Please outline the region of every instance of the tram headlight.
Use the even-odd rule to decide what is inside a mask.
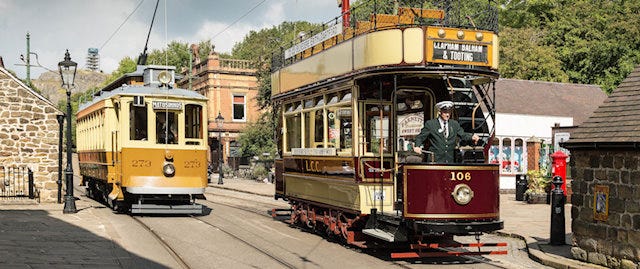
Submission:
[[[464,184],[460,184],[456,185],[452,193],[451,194],[456,203],[460,204],[461,205],[465,205],[469,203],[472,199],[474,195],[474,193],[468,185]]]
[[[171,176],[175,175],[175,166],[171,163],[165,163],[163,167],[163,174],[168,177],[173,177]]]

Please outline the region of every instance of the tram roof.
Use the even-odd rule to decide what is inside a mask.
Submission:
[[[79,106],[79,110],[84,109],[95,103],[118,95],[122,96],[126,95],[131,96],[139,95],[149,97],[149,96],[160,97],[165,97],[169,96],[175,98],[193,99],[206,101],[208,98],[194,91],[180,88],[161,87],[157,85],[149,85],[145,86],[141,85],[124,85],[110,91],[102,91],[97,95],[91,101],[84,103]]]

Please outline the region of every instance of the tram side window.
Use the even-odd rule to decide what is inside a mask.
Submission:
[[[375,154],[380,152],[380,146],[382,146],[383,153],[387,153],[391,152],[389,116],[390,110],[390,105],[369,104],[365,104],[365,124],[366,128],[365,141],[367,148],[367,152],[371,152]]]
[[[175,112],[156,112],[156,140],[158,144],[177,144],[178,140],[177,124],[178,120]]]
[[[130,105],[130,132],[129,130],[130,136],[130,140],[148,140],[147,133],[147,106],[137,106],[132,103]]]
[[[302,109],[302,104],[299,102],[293,102],[295,103],[290,103],[285,106],[284,114],[285,118],[285,133],[286,137],[285,139],[286,145],[285,152],[290,152],[292,148],[301,148],[301,140],[302,136],[301,131],[301,116],[300,112]]]
[[[203,137],[202,132],[202,106],[198,105],[189,104],[185,106],[185,138],[193,138],[198,139]]]
[[[324,147],[323,142],[323,136],[324,132],[323,123],[323,109],[315,110],[303,113],[305,116],[305,134],[306,132],[305,147],[308,148],[320,148]]]
[[[335,147],[342,151],[346,150],[350,150],[352,146],[352,112],[351,107],[332,107],[328,109],[328,133],[327,135],[328,139],[329,147]]]

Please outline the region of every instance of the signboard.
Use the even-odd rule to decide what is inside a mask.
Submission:
[[[180,102],[160,101],[153,101],[152,104],[152,106],[154,110],[158,109],[167,110],[182,110],[182,103]]]
[[[433,59],[434,61],[438,60],[453,61],[473,63],[480,63],[484,64],[488,63],[488,47],[485,45],[469,44],[449,42],[445,42],[433,41]]]
[[[292,155],[316,156],[334,156],[338,153],[336,153],[336,148],[292,148],[291,151]]]
[[[286,50],[285,51],[285,59],[290,58],[297,54],[318,44],[332,37],[342,33],[343,29],[342,28],[342,22],[337,22],[337,23],[323,31],[315,35],[310,38],[306,39]]]
[[[609,197],[609,187],[604,185],[595,185],[594,188],[594,205],[593,203],[594,220],[607,221],[608,217]]]
[[[415,114],[403,115],[398,116],[398,136],[415,136],[419,134],[421,130],[424,126],[424,118],[423,113],[413,113]]]

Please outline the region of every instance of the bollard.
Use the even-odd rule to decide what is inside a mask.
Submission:
[[[552,182],[555,187],[551,192],[551,216],[550,239],[550,245],[563,245],[566,243],[565,236],[565,215],[564,211],[565,199],[566,199],[563,191],[561,187],[564,181],[561,176],[554,176]]]

